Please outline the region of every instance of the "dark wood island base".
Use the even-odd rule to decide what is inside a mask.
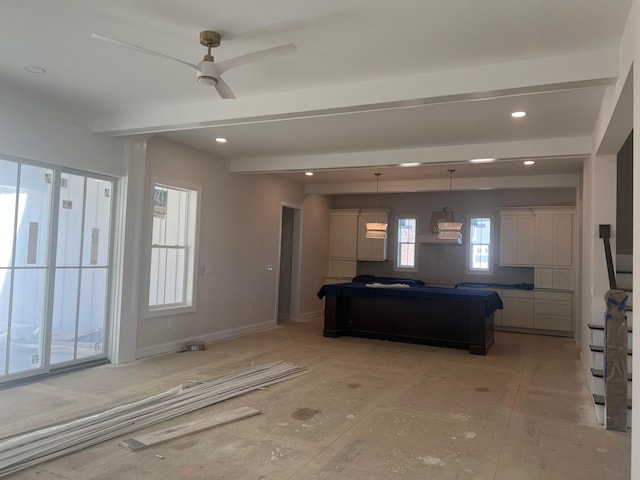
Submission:
[[[332,295],[326,292],[324,337],[353,336],[465,349],[473,354],[486,355],[494,343],[494,324],[493,313],[496,308],[502,308],[501,301],[493,302],[493,308],[488,308],[488,294],[498,295],[494,292],[467,295],[468,291],[455,290],[450,295],[441,288],[436,295],[418,296],[403,296],[400,291],[394,296],[382,296]],[[413,288],[411,294],[416,293]]]

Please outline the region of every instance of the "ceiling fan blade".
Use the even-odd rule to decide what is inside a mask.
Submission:
[[[216,62],[217,68],[220,73],[222,73],[232,68],[256,62],[265,60],[279,56],[294,53],[298,51],[298,48],[293,44],[290,43],[254,52],[218,62]]]
[[[219,76],[217,78],[217,82],[215,85],[216,90],[223,99],[234,99],[236,98],[234,94],[227,83]]]
[[[143,47],[119,40],[103,35],[95,33],[92,33],[90,38],[102,41],[118,46],[130,49],[134,51],[151,55],[172,60],[178,62],[195,69],[198,69],[197,65],[195,65],[177,58],[154,51]]]

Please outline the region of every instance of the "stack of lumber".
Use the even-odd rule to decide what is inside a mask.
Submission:
[[[49,426],[26,433],[0,439],[0,477],[4,476],[38,464],[97,444],[220,402],[224,400],[292,378],[308,372],[305,368],[282,362],[275,362],[253,367],[184,389],[180,386],[154,396],[132,403],[115,407],[105,411],[64,423]]]

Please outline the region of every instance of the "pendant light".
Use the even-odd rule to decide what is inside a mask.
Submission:
[[[437,238],[444,240],[456,240],[461,241],[462,237],[461,231],[462,223],[454,222],[453,212],[449,207],[445,207],[443,211],[446,215],[446,221],[439,221],[437,224],[438,233]],[[449,192],[452,192],[452,176],[456,169],[448,169],[450,180],[450,185]]]
[[[372,239],[387,239],[387,223],[373,222],[367,222],[366,225],[366,233],[365,238]],[[381,173],[375,173],[376,179],[376,210],[378,210],[379,179]]]

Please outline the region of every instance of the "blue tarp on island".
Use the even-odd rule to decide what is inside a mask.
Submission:
[[[455,302],[463,302],[476,301],[480,299],[485,300],[485,316],[489,316],[497,309],[503,309],[502,301],[497,293],[493,291],[481,290],[420,286],[412,286],[405,288],[384,288],[384,286],[377,288],[373,288],[365,283],[351,282],[347,283],[324,285],[317,294],[320,299],[326,296],[349,297],[407,297],[445,300]]]

